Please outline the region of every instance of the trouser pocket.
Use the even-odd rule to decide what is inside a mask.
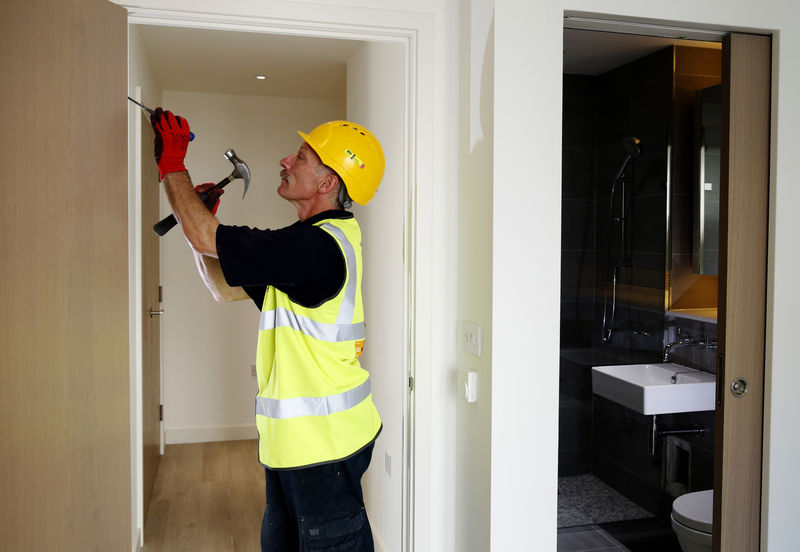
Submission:
[[[374,551],[371,531],[365,510],[362,508],[354,513],[340,517],[327,516],[323,518],[319,517],[300,517],[301,547],[302,552],[370,552]]]

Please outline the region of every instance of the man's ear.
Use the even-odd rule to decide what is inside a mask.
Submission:
[[[338,186],[338,178],[336,174],[330,173],[325,176],[323,180],[318,189],[318,192],[323,195],[325,195],[335,191]]]

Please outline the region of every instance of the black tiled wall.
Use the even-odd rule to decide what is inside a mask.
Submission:
[[[562,197],[562,229],[561,338],[559,436],[559,476],[587,473],[591,471],[591,381],[586,368],[593,363],[592,347],[594,322],[595,278],[595,189],[597,114],[598,105],[596,77],[564,75]]]
[[[564,75],[562,195],[562,265],[561,304],[561,346],[568,348],[592,346],[592,330],[595,281],[595,239],[593,230],[595,225],[595,167],[596,163],[595,138],[597,131],[597,114],[596,79],[591,77]]]
[[[596,395],[593,406],[593,472],[602,480],[656,516],[668,519],[674,497],[663,489],[664,463],[666,439],[658,439],[657,455],[651,456],[649,452],[651,417],[640,414]],[[658,415],[658,423],[661,430],[693,428],[697,425],[708,430],[700,438],[692,435],[682,437],[690,449],[686,473],[678,478],[688,491],[703,490],[713,487],[714,412],[710,411],[665,415]]]
[[[601,110],[598,125],[598,146],[597,213],[596,217],[598,298],[596,305],[594,345],[611,363],[646,362],[656,360],[662,339],[664,307],[664,285],[666,265],[666,239],[667,148],[672,118],[672,80],[673,56],[671,46],[599,76]],[[631,161],[624,187],[619,183],[614,191],[613,214],[624,213],[624,223],[610,222],[612,184],[625,155],[622,142],[627,135],[639,138],[641,153]],[[603,311],[608,319],[610,312],[606,295],[611,296],[611,267],[622,249],[623,264],[617,276],[617,309],[611,343],[601,343]],[[620,244],[620,224],[624,224],[624,241]]]

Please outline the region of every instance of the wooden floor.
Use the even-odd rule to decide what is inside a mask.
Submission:
[[[159,465],[150,506],[146,515],[143,552],[260,552],[259,539],[261,521],[265,504],[263,467],[257,461],[257,442],[253,440],[173,445],[168,445]]]

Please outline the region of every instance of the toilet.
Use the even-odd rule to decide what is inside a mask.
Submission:
[[[671,521],[672,527],[677,536],[682,552],[703,552],[712,550],[713,489],[684,494],[673,501]]]

